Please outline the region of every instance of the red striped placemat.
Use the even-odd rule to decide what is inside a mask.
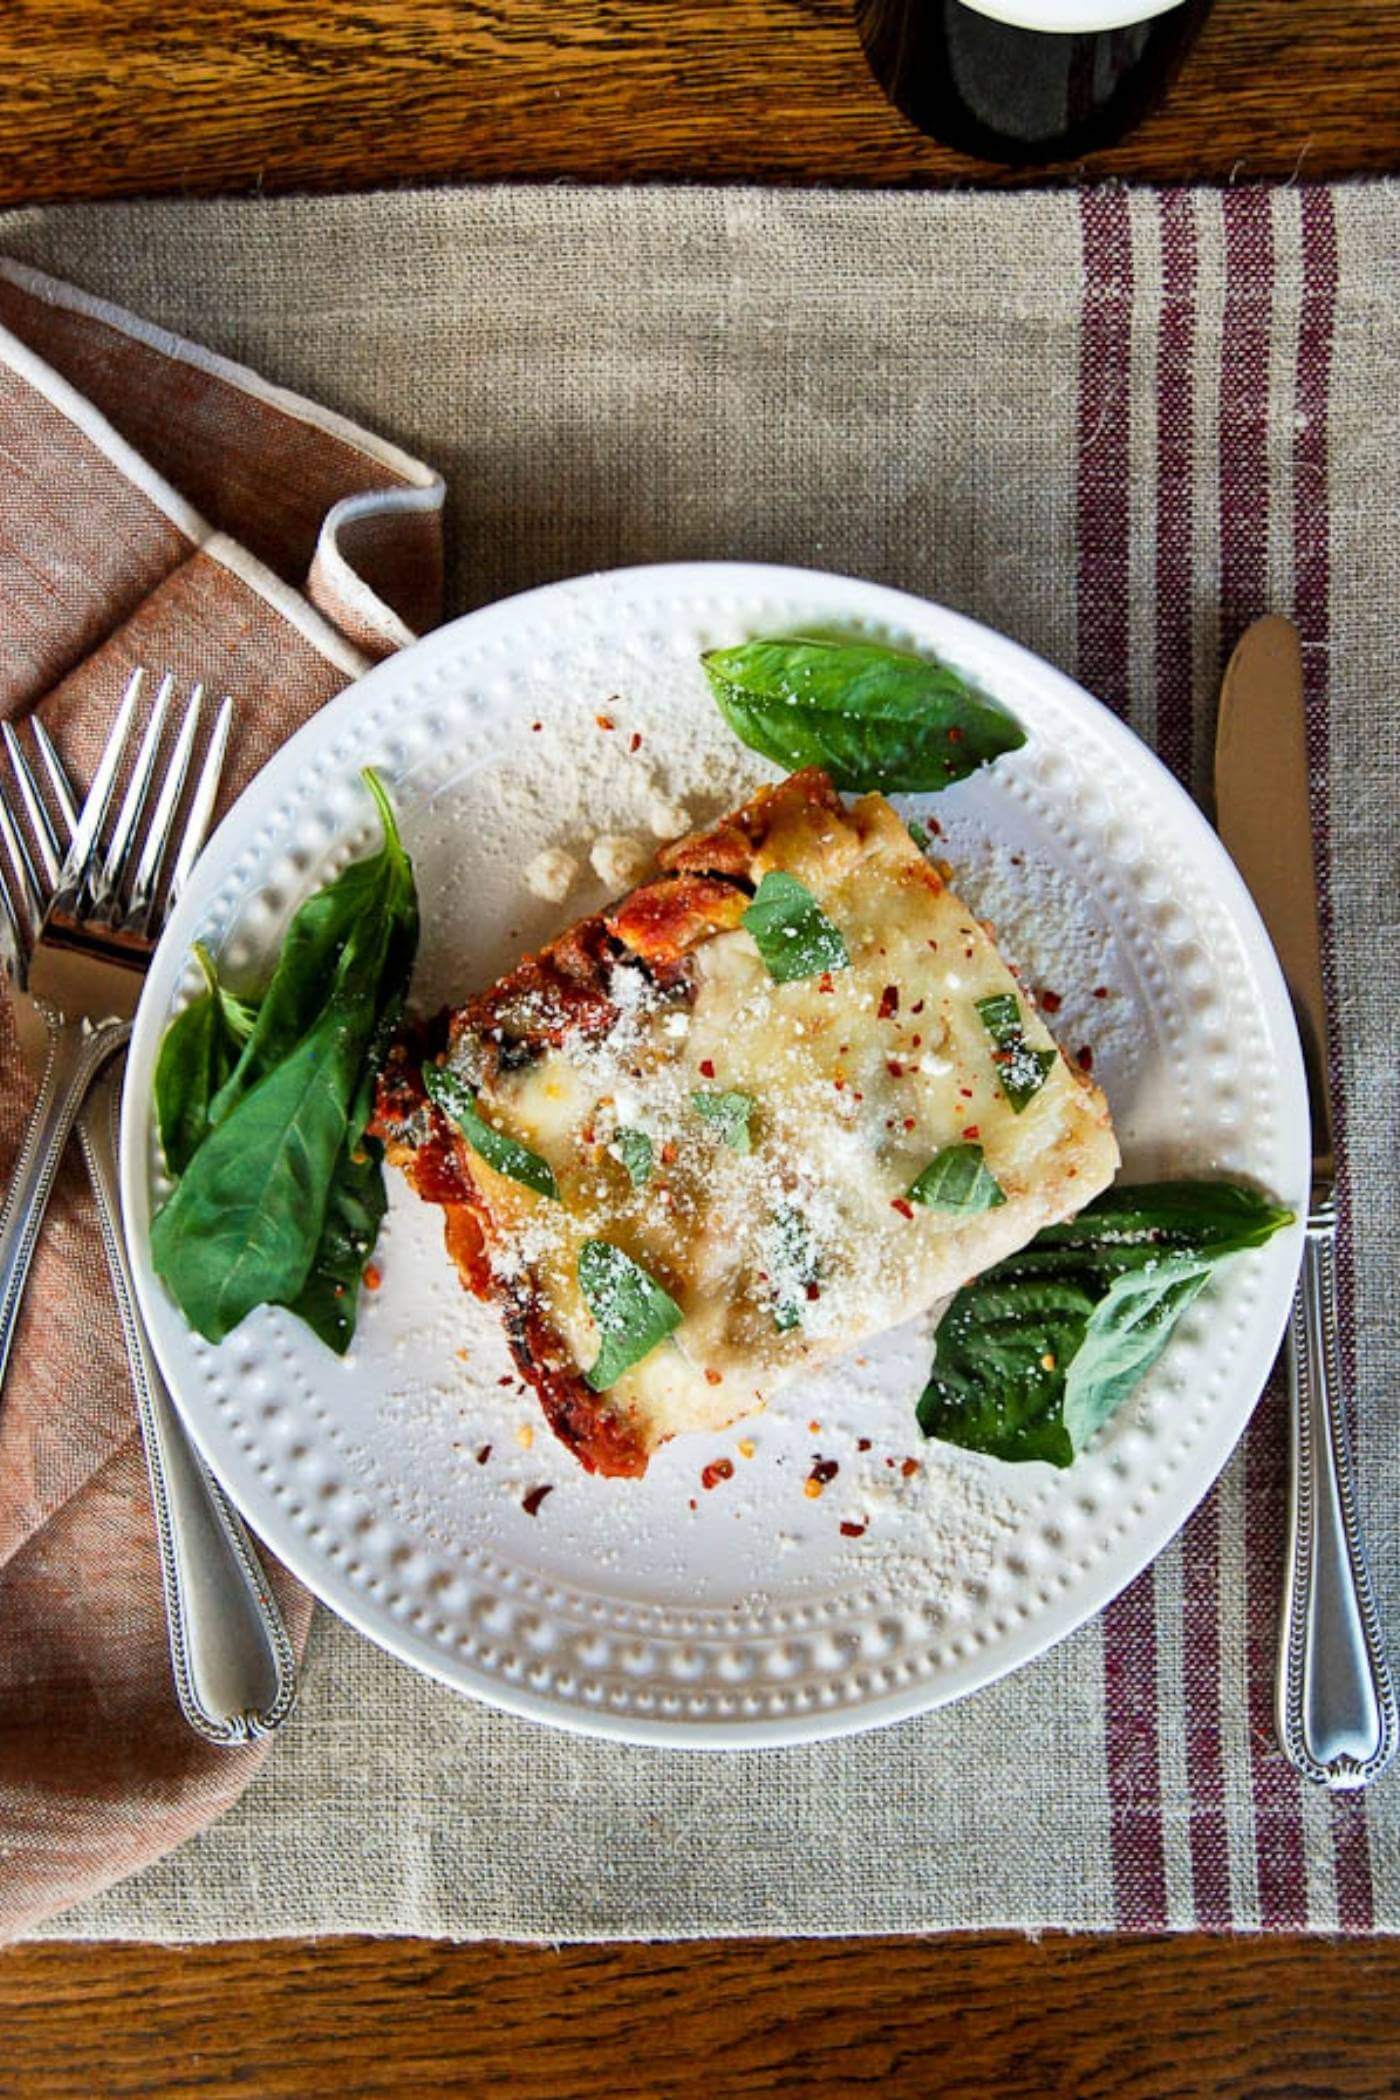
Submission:
[[[899,584],[972,611],[1074,671],[1205,795],[1219,676],[1233,640],[1259,611],[1288,611],[1303,629],[1343,1160],[1342,1311],[1366,1514],[1383,1615],[1400,1620],[1400,1532],[1389,1487],[1400,1453],[1389,1281],[1397,1269],[1394,870],[1399,753],[1392,690],[1400,629],[1398,189],[1289,187],[939,196],[729,191],[495,190],[269,203],[131,206],[19,214],[0,222],[0,246],[253,363],[445,469],[456,527],[451,610],[572,571],[629,561],[726,555],[807,562]],[[488,1712],[421,1681],[319,1615],[301,1718],[236,1807],[197,1842],[55,1922],[57,1933],[170,1939],[353,1929],[552,1939],[919,1930],[981,1926],[1387,1931],[1400,1928],[1400,1778],[1342,1798],[1304,1788],[1276,1751],[1271,1712],[1286,1462],[1282,1386],[1273,1384],[1217,1488],[1153,1567],[1102,1616],[1042,1660],[961,1705],[871,1736],[786,1752],[709,1759],[570,1739]]]

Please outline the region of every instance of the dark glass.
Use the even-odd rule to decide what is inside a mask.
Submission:
[[[1186,0],[1171,11],[1125,27],[1094,32],[1042,32],[1004,24],[954,0],[856,0],[855,15],[868,60],[885,94],[921,131],[970,156],[1015,165],[1076,159],[1125,135],[1161,99],[1208,12],[1212,0]]]

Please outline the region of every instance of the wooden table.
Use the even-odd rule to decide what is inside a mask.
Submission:
[[[334,188],[447,179],[660,179],[875,184],[1006,178],[925,141],[886,103],[863,66],[849,0],[324,0],[315,8],[299,0],[5,0],[0,19],[0,203],[183,190]],[[1400,0],[1220,0],[1167,105],[1133,138],[1087,163],[1090,174],[1159,180],[1342,175],[1391,169],[1400,161]]]
[[[882,2100],[1050,2100],[1376,2098],[1400,2090],[1400,1956],[1390,1944],[989,1937],[919,1941],[749,1942],[555,1952],[358,1941],[190,1950],[29,1946],[0,1955],[0,2090],[33,2100],[126,2095],[358,2096],[503,2093],[513,2100],[639,2100],[656,2096],[880,2094]],[[314,189],[448,179],[704,179],[855,184],[1034,179],[977,167],[917,136],[867,78],[845,0],[322,0],[10,0],[0,11],[0,204],[167,191]],[[1362,174],[1400,165],[1400,0],[1221,0],[1168,105],[1134,138],[1088,163],[1085,173],[1160,180]]]

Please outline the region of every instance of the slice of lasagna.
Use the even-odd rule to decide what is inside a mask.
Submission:
[[[1063,1057],[990,938],[878,794],[845,807],[822,772],[806,771],[762,792],[730,818],[661,852],[657,874],[604,913],[580,922],[489,989],[393,1047],[381,1078],[374,1128],[420,1195],[445,1209],[447,1246],[468,1289],[500,1305],[519,1372],[537,1391],[551,1426],[590,1471],[638,1476],[659,1444],[684,1431],[714,1430],[760,1407],[782,1383],[938,1301],[1106,1187],[1119,1161],[1104,1095]]]

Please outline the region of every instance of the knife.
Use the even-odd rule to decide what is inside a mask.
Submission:
[[[1276,1693],[1276,1722],[1283,1752],[1302,1776],[1333,1789],[1364,1787],[1385,1768],[1397,1750],[1397,1711],[1358,1519],[1344,1405],[1337,1316],[1335,1158],[1327,1073],[1327,1023],[1312,838],[1300,637],[1290,621],[1273,615],[1256,620],[1235,647],[1222,687],[1215,755],[1217,829],[1254,898],[1276,950],[1295,1009],[1307,1078],[1312,1136],[1312,1181],[1301,1267],[1287,1338],[1291,1468],[1284,1594]]]

